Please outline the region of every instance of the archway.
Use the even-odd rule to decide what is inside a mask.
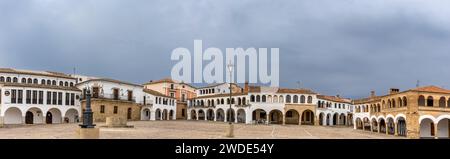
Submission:
[[[406,125],[406,119],[403,117],[399,117],[397,123],[397,127],[398,135],[400,136],[404,136],[408,135],[405,133],[407,132]]]
[[[198,119],[201,120],[205,120],[205,113],[201,108],[198,112]]]
[[[393,135],[395,134],[395,130],[394,127],[395,129],[394,119],[392,118],[387,118],[387,128],[388,134]]]
[[[352,114],[348,114],[347,116],[348,120],[347,118],[348,124],[348,125],[353,126],[353,115]]]
[[[169,113],[169,120],[173,120],[174,115],[174,111],[172,110],[170,110]]]
[[[378,123],[376,119],[374,117],[372,120],[372,128],[373,132],[378,132]]]
[[[25,119],[25,123],[28,124],[41,124],[45,121],[42,119],[44,119],[41,109],[34,107],[27,110],[29,111],[26,112]]]
[[[160,109],[156,109],[155,114],[155,120],[161,120],[161,110]],[[194,110],[194,112],[195,112],[195,111]]]
[[[356,118],[356,122],[355,125],[356,123],[356,128],[359,129],[363,129],[363,123],[361,119],[360,118]]]
[[[132,118],[132,108],[128,108],[127,111],[127,120],[131,120]]]
[[[207,120],[213,121],[214,119],[215,114],[214,116],[214,110],[212,109],[208,109],[207,114]]]
[[[337,124],[342,125],[346,125],[346,117],[344,113],[342,113],[339,117],[339,123]]]
[[[449,119],[445,118],[438,121],[437,128],[437,134],[438,138],[449,138],[449,123],[450,123]]]
[[[72,109],[67,110],[65,114],[65,121],[69,123],[77,123],[81,120],[79,118],[79,114],[78,110],[72,108]]]
[[[33,124],[34,122],[34,114],[32,112],[28,111],[27,110],[25,117],[25,124]]]
[[[224,114],[225,116],[224,111],[223,109],[218,109],[216,112],[216,121],[223,121],[221,122],[225,121]]]
[[[282,124],[283,119],[283,115],[281,111],[279,110],[272,110],[271,112],[270,110],[269,117],[270,124]]]
[[[228,109],[227,112],[227,121],[230,122],[235,122],[235,113],[233,109]]]
[[[364,129],[367,131],[370,131],[370,121],[366,116],[363,120]]]
[[[433,138],[435,136],[434,127],[434,122],[430,119],[428,118],[423,119],[420,123],[420,137],[423,138]]]
[[[144,108],[141,113],[141,120],[150,120],[150,116],[151,118],[150,113],[150,109],[148,108]]]
[[[285,120],[285,124],[293,124],[298,125],[299,123],[300,116],[298,112],[296,110],[292,109],[287,111],[285,117],[286,115]]]
[[[62,119],[60,110],[55,108],[53,108],[49,110],[48,111],[46,114],[46,124],[50,124],[61,123]]]
[[[380,132],[381,133],[386,133],[386,124],[385,120],[381,118],[379,122]]]
[[[257,109],[253,111],[252,114],[252,120],[258,123],[265,123],[267,119],[267,114],[265,110],[261,109]]]
[[[306,111],[303,111],[301,118],[302,118],[301,120],[301,124],[304,125],[314,125],[314,115],[313,111],[309,110],[304,110]]]
[[[22,114],[21,110],[15,107],[11,107],[9,108],[5,111],[4,118],[4,123],[7,124],[22,124]]]
[[[164,109],[162,113],[162,119],[164,120],[168,120],[168,113],[167,109]]]
[[[333,116],[332,123],[332,125],[335,125],[333,126],[337,125],[338,115],[336,112]]]
[[[324,116],[324,113],[320,113],[319,116],[319,125],[324,125],[324,118],[323,120]]]
[[[246,113],[244,109],[239,109],[237,113],[238,123],[245,123],[246,121]]]

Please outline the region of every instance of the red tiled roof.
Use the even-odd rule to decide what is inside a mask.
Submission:
[[[423,86],[425,87],[420,87],[412,89],[410,90],[413,91],[425,92],[440,93],[449,93],[450,95],[450,90],[445,89],[440,87],[434,86]]]
[[[334,96],[318,95],[317,94],[317,98],[320,99],[331,101],[345,103],[351,103],[351,100],[349,99],[342,98]]]

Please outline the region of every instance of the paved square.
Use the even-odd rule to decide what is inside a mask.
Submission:
[[[211,139],[224,138],[225,131],[228,127],[227,123],[218,122],[196,121],[136,121],[127,123],[135,128],[100,128],[100,138],[105,139]],[[235,124],[235,138],[240,139],[403,139],[403,137],[396,137],[389,135],[373,133],[367,131],[355,130],[349,127],[335,127],[313,126],[284,125],[255,125]],[[70,139],[77,138],[75,133],[78,128],[78,124],[54,124],[52,125],[35,125],[4,128],[0,128],[0,138],[7,139],[23,138],[27,139],[31,138],[42,139]],[[95,123],[102,126],[105,123]]]

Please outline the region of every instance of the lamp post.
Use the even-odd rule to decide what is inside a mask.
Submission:
[[[91,98],[90,89],[88,88],[86,92],[86,108],[84,112],[83,113],[83,123],[79,125],[82,128],[95,128],[95,126],[97,125],[93,124],[93,113],[91,107]]]
[[[229,127],[227,135],[227,137],[234,137],[234,131],[233,133],[234,129],[232,121],[231,123],[232,107],[232,77],[233,65],[230,60],[230,62],[227,66],[228,70],[230,74],[230,78],[229,91],[230,98],[229,99],[230,103],[229,104],[229,113],[231,113],[227,116],[229,116],[228,122],[229,120]]]

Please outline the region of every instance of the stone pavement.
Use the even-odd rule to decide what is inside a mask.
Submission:
[[[100,128],[100,138],[107,139],[209,139],[226,138],[224,135],[228,127],[227,123],[220,122],[196,121],[136,121],[127,123],[135,128]],[[240,139],[405,139],[402,137],[395,137],[390,135],[380,134],[359,130],[355,130],[349,127],[335,127],[313,126],[284,125],[255,125],[235,124],[235,138]],[[17,138],[24,139],[69,139],[76,138],[76,131],[79,124],[54,124],[52,125],[31,125],[14,127],[0,128],[0,138],[5,139],[13,139]],[[95,123],[99,126],[104,125],[104,123]]]

